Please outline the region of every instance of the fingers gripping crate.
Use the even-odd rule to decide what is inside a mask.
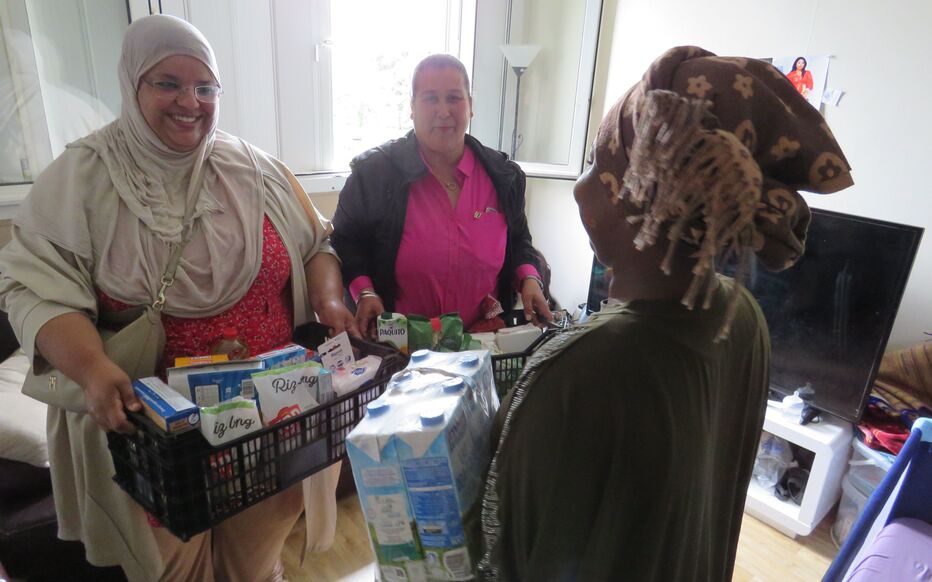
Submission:
[[[141,414],[130,414],[137,429],[131,437],[108,432],[108,441],[115,468],[114,481],[170,531],[184,541],[340,460],[345,454],[345,438],[364,415],[366,404],[380,395],[392,374],[406,366],[407,358],[391,348],[352,339],[357,356],[376,355],[383,359],[376,377],[356,390],[294,418],[256,432],[221,447],[211,447],[198,430],[168,435]],[[317,324],[309,324],[295,330],[294,341],[304,346],[317,346],[323,341],[326,329]]]

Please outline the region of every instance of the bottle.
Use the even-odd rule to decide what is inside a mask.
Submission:
[[[227,327],[223,329],[221,337],[211,348],[211,354],[226,354],[230,360],[235,360],[244,359],[249,357],[249,351],[248,347],[242,339],[240,339],[238,331],[235,327]]]

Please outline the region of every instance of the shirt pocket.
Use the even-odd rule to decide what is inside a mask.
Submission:
[[[471,259],[483,270],[487,270],[497,275],[504,262],[507,239],[507,224],[503,213],[493,207],[474,210],[471,218],[467,223],[467,239],[469,243]]]

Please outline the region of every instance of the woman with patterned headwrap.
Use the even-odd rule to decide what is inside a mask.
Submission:
[[[493,437],[496,447],[481,505],[481,574],[488,580],[730,580],[748,483],[764,416],[769,372],[769,334],[760,309],[740,282],[754,254],[770,269],[788,268],[802,255],[810,214],[797,189],[829,194],[852,184],[849,166],[821,117],[774,66],[751,59],[721,58],[696,47],[679,47],[666,52],[610,111],[599,127],[591,166],[576,184],[575,197],[597,258],[613,271],[609,305],[583,325],[554,339],[536,354],[498,412]],[[735,280],[715,273],[729,259],[738,262]]]

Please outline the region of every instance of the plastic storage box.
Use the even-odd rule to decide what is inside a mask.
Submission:
[[[407,357],[390,347],[355,340],[351,341],[358,356],[375,355],[383,359],[376,377],[352,392],[279,424],[261,430],[221,447],[211,447],[198,430],[168,435],[141,414],[130,415],[138,430],[131,436],[108,432],[108,441],[116,473],[113,480],[175,535],[184,541],[341,459],[345,454],[345,437],[364,415],[366,404],[380,395],[392,375],[407,364]],[[316,347],[324,340],[326,328],[314,323],[298,327],[293,340],[302,345]]]
[[[839,547],[843,544],[855,522],[861,513],[868,499],[886,475],[895,460],[895,456],[871,449],[855,438],[852,442],[853,451],[848,470],[842,481],[842,494],[839,502],[837,514],[831,532],[833,540]]]

